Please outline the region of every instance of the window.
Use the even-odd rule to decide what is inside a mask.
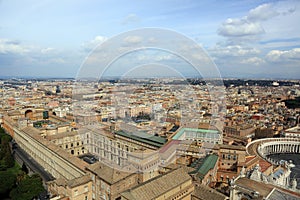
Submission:
[[[75,190],[74,193],[75,196],[79,195],[78,194],[78,190]]]

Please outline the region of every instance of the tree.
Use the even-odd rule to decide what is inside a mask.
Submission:
[[[10,150],[9,148],[4,157],[4,160],[6,163],[7,168],[10,168],[14,166],[15,162]]]
[[[9,143],[11,140],[12,139],[10,135],[5,134],[3,129],[1,127],[0,130],[0,165],[0,170],[6,170],[6,169],[14,166],[14,159],[12,155],[11,156],[11,151]]]
[[[14,166],[14,159],[12,155],[11,156],[11,152],[8,144],[3,144],[5,145],[1,145],[0,162],[0,171],[2,171]]]
[[[0,171],[0,196],[2,196],[8,192],[14,187],[16,180],[16,175],[14,173],[7,171]]]
[[[45,190],[43,186],[41,178],[36,174],[31,175],[33,176],[26,176],[25,179],[21,180],[21,181],[17,186],[17,187],[13,189],[10,193],[10,198],[11,196],[12,200],[19,200],[32,199],[37,196]]]

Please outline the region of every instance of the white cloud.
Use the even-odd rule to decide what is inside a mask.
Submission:
[[[219,34],[226,37],[240,37],[252,35],[256,35],[261,34],[265,32],[263,28],[260,23],[250,21],[245,18],[239,19],[233,19],[229,18],[223,23],[222,24],[218,31]]]
[[[248,20],[255,21],[260,21],[267,20],[280,14],[279,12],[275,10],[272,4],[262,4],[255,8],[250,10],[248,15],[247,18]]]
[[[226,37],[235,42],[248,41],[258,40],[261,36],[269,31],[274,33],[274,26],[277,30],[279,25],[285,25],[281,23],[277,24],[277,21],[286,16],[290,14],[295,12],[295,8],[294,8],[289,5],[288,8],[279,3],[269,3],[260,5],[255,8],[250,10],[246,15],[239,18],[232,19],[230,18],[221,24],[218,30],[218,34],[222,36]]]
[[[252,57],[250,58],[244,59],[240,62],[243,64],[248,64],[258,66],[265,63],[265,62],[262,58],[256,57]]]
[[[135,44],[142,42],[143,38],[139,36],[128,36],[124,38],[124,42],[128,43]]]
[[[48,47],[50,48],[45,48],[41,49],[41,53],[44,54],[48,54],[54,52],[55,50],[56,49],[52,48]]]
[[[260,50],[257,49],[252,47],[247,47],[238,45],[222,46],[216,45],[212,50],[211,48],[208,52],[214,56],[221,57],[229,57],[227,56],[235,57],[249,55],[256,55],[260,53]]]
[[[0,53],[6,54],[5,53],[21,54],[28,53],[30,51],[30,47],[25,46],[20,44],[18,41],[6,39],[0,38]]]
[[[102,43],[107,40],[107,37],[103,36],[96,36],[95,38],[89,41],[85,42],[81,45],[85,51],[90,51],[94,49],[94,48]]]
[[[300,48],[294,48],[294,49],[282,51],[280,50],[273,50],[269,52],[266,56],[267,60],[271,62],[300,62]]]

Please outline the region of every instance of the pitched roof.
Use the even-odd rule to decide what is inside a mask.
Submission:
[[[300,194],[294,191],[292,191],[282,188],[278,187],[278,186],[266,183],[260,182],[243,177],[244,178],[239,178],[235,181],[235,185],[246,189],[247,190],[257,191],[261,197],[269,197],[270,193],[275,192],[273,191],[274,189],[278,190],[283,191],[283,192],[292,196],[296,196],[297,198],[295,199],[299,199],[300,198]]]
[[[191,180],[191,178],[184,169],[185,168],[179,168],[177,169],[149,180],[137,186],[122,193],[121,195],[127,199],[134,200],[147,200],[154,199],[166,193],[176,187],[186,182],[187,181]]]
[[[121,171],[117,169],[110,167],[109,166],[105,164],[100,162],[97,162],[86,168],[90,171],[96,174],[99,178],[112,185],[113,184],[133,174],[135,173],[133,173]]]
[[[214,168],[217,162],[218,158],[218,156],[214,154],[212,154],[207,156],[203,159],[201,159],[201,158],[193,163],[192,163],[191,167],[197,168],[196,169],[194,172],[202,179],[208,172],[210,170]],[[195,162],[200,161],[197,163]]]
[[[199,185],[195,186],[195,189],[192,195],[192,200],[196,199],[205,200],[213,199],[214,200],[223,200],[227,198],[227,196],[207,186],[202,185]]]

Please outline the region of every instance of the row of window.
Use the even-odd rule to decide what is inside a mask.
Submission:
[[[234,160],[237,160],[237,155],[225,154],[223,154],[222,157],[223,159],[232,160],[230,159]]]
[[[175,200],[180,199],[184,196],[182,195],[186,195],[188,192],[188,190],[186,190],[184,191],[172,198],[172,200]]]
[[[78,142],[77,141],[76,146],[78,146],[83,145],[83,141],[80,142],[82,143]],[[69,147],[69,146],[67,143],[65,146],[65,149],[68,149]],[[72,142],[70,145],[70,148],[74,147],[74,145]]]

